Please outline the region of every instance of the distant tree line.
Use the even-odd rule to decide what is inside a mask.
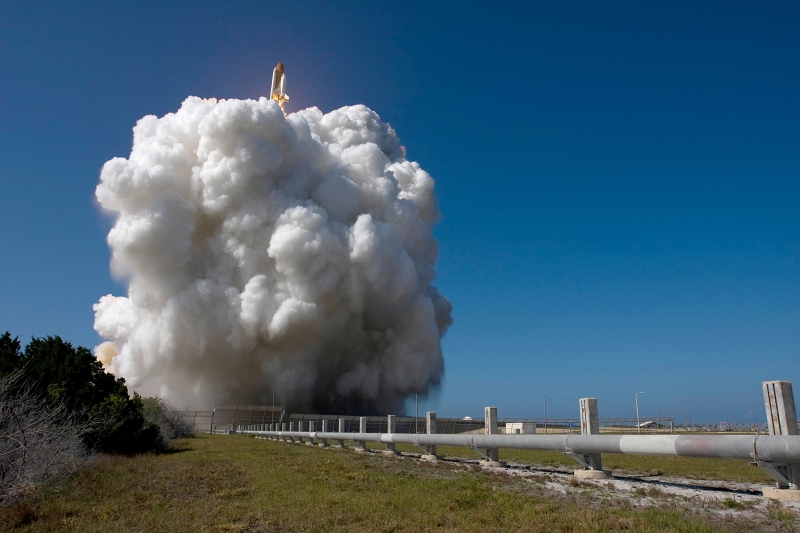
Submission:
[[[76,465],[84,458],[96,453],[131,454],[166,448],[170,439],[191,436],[194,428],[174,413],[171,405],[158,398],[143,398],[137,394],[130,395],[124,380],[106,372],[88,348],[74,346],[57,336],[33,338],[23,350],[18,339],[7,332],[0,337],[0,505],[13,499],[40,482],[57,477]]]

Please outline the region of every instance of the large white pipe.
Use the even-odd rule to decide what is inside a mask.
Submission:
[[[460,446],[472,448],[497,448],[545,450],[578,453],[608,453],[638,455],[725,458],[759,461],[800,463],[800,436],[791,435],[496,435],[347,433],[337,432],[252,432],[269,436],[317,438],[340,440],[367,441],[385,443],[405,443],[420,446]]]

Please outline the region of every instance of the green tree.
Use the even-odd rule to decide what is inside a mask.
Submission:
[[[0,337],[0,378],[23,366],[23,354],[21,350],[21,346],[19,341],[16,337],[12,339],[10,333],[8,331]]]
[[[71,407],[86,408],[99,404],[110,395],[119,395],[127,398],[127,390],[124,379],[117,379],[112,375],[105,372],[101,364],[86,347],[74,347],[57,336],[50,336],[45,338],[33,338],[25,349],[23,360],[26,370],[32,378],[43,384],[48,394],[52,399],[66,401]]]
[[[100,363],[87,348],[74,346],[57,336],[32,339],[22,353],[17,339],[12,339],[7,332],[0,340],[0,375],[24,367],[28,381],[32,380],[43,395],[54,404],[63,403],[91,422],[91,430],[84,436],[84,443],[89,449],[113,453],[136,453],[157,447],[163,442],[158,426],[144,419],[142,399],[137,395],[130,397],[124,379],[115,377],[105,371]]]

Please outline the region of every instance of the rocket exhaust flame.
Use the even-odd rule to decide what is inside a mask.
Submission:
[[[278,100],[204,100],[190,96],[176,113],[142,118],[135,127],[132,152],[128,158],[115,158],[104,164],[96,194],[101,206],[118,216],[108,236],[114,273],[129,278],[128,296],[103,296],[95,306],[95,330],[108,341],[95,350],[100,360],[142,394],[157,394],[179,405],[210,405],[233,402],[270,404],[274,387],[277,401],[292,408],[320,412],[398,413],[406,396],[438,384],[444,367],[440,339],[451,323],[449,302],[433,285],[438,246],[431,232],[439,216],[432,178],[416,163],[409,161],[393,129],[362,104],[324,114],[314,107],[284,117]],[[276,67],[276,85],[284,96],[285,78]]]

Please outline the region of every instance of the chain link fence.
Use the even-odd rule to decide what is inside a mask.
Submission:
[[[283,406],[233,405],[229,406],[215,406],[214,411],[179,411],[180,416],[191,422],[196,432],[227,433],[240,426],[245,426],[289,423],[302,424],[303,430],[308,430],[310,422],[314,421],[316,430],[321,430],[323,420],[327,421],[329,431],[339,431],[339,419],[344,421],[344,432],[359,432],[361,417],[348,415],[331,415],[287,413]],[[518,434],[581,434],[580,420],[576,418],[505,418],[497,420],[500,433]],[[641,418],[608,418],[599,420],[600,434],[661,433],[670,433],[676,430],[673,417],[659,417]],[[485,430],[484,419],[466,417],[462,418],[437,418],[437,434],[482,434]],[[395,433],[426,433],[426,421],[424,417],[397,416]],[[388,420],[386,416],[369,416],[367,420],[367,433],[388,433]],[[688,431],[681,426],[680,430]]]

